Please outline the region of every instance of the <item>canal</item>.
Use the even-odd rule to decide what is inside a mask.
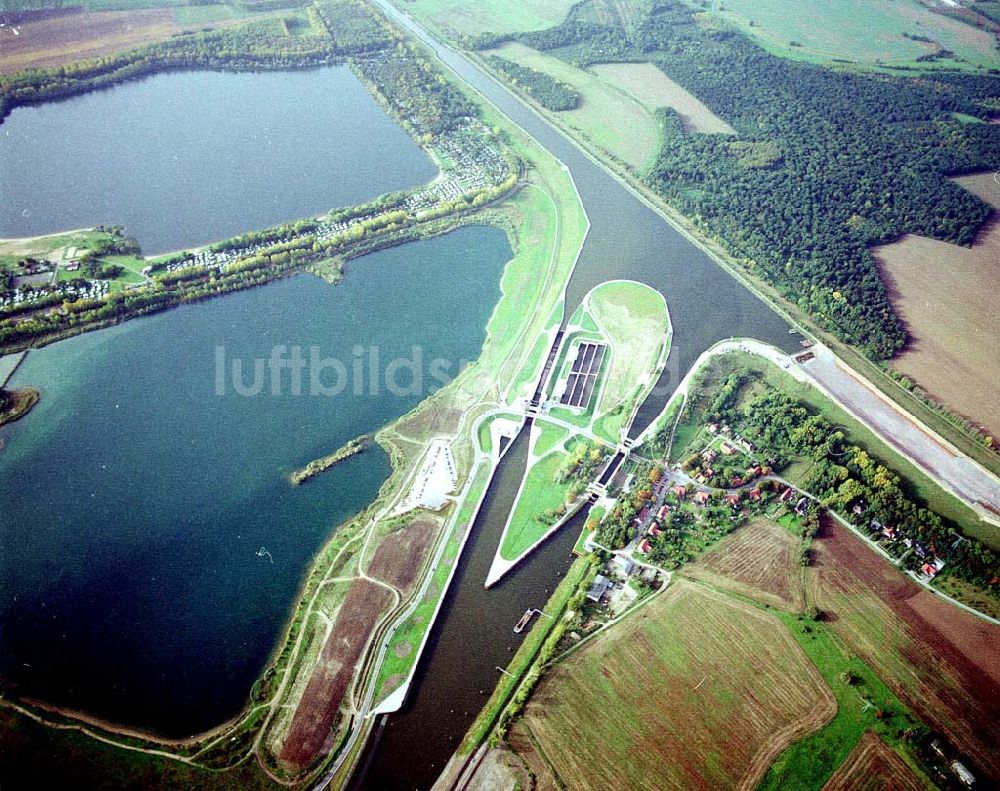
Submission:
[[[666,298],[674,331],[672,347],[664,373],[634,421],[630,435],[635,436],[655,418],[698,355],[716,341],[733,337],[752,337],[790,351],[797,345],[786,321],[670,225],[625,186],[501,84],[478,69],[469,59],[434,40],[416,23],[383,0],[377,0],[385,12],[435,51],[441,60],[569,168],[591,222],[591,230],[567,288],[565,316],[569,317],[588,291],[608,279],[633,279],[659,290]],[[472,536],[417,671],[415,683],[401,712],[389,716],[368,750],[355,780],[355,787],[373,789],[430,788],[498,680],[497,666],[505,666],[523,635],[513,635],[513,627],[527,606],[541,606],[570,563],[570,551],[586,516],[583,512],[488,592],[483,585],[526,464],[526,433],[505,457],[472,529]]]

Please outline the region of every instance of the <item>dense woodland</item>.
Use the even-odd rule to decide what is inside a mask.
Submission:
[[[487,60],[491,66],[501,72],[515,85],[534,99],[545,108],[554,111],[562,111],[574,109],[580,104],[580,94],[570,86],[557,80],[546,74],[498,56],[488,56]]]
[[[652,61],[737,130],[739,137],[685,133],[676,112],[661,111],[665,140],[655,165],[643,176],[649,185],[725,245],[750,271],[762,275],[825,326],[876,358],[887,358],[903,345],[905,336],[867,247],[910,232],[968,245],[990,213],[990,207],[943,176],[994,168],[1000,160],[1000,125],[958,122],[954,112],[987,120],[1000,106],[1000,76],[937,73],[912,77],[840,71],[772,56],[738,32],[719,28],[679,2],[657,0],[648,16],[628,32],[617,22],[595,22],[586,2],[576,7],[562,26],[518,37],[524,43],[578,65],[631,60]],[[481,47],[494,46],[503,36],[480,39]]]

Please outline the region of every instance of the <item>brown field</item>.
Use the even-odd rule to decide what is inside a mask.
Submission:
[[[891,364],[949,407],[982,426],[993,436],[1000,436],[1000,345],[997,341],[1000,288],[996,288],[1000,271],[1000,216],[994,215],[970,249],[918,236],[906,235],[898,242],[872,249],[894,304],[912,339],[905,350]],[[1000,187],[990,173],[955,179],[959,184],[1000,208]]]
[[[848,757],[824,786],[822,791],[923,791],[925,786],[900,757],[875,734],[869,730],[859,741]]]
[[[826,520],[820,537],[814,543],[816,561],[806,578],[811,598],[825,614],[831,629],[881,677],[926,723],[946,736],[993,777],[1000,777],[1000,661],[1000,629],[924,590],[902,574],[846,530]]]
[[[653,63],[616,63],[595,65],[591,68],[597,75],[635,98],[646,107],[671,107],[681,115],[685,129],[690,132],[735,134],[735,130],[717,116],[697,98],[671,79]]]
[[[547,764],[535,746],[533,739],[523,719],[518,719],[510,729],[507,735],[507,741],[513,751],[517,753],[527,766],[534,778],[534,784],[531,791],[555,791],[559,788]]]
[[[358,579],[352,585],[339,611],[316,666],[313,670],[294,715],[280,755],[281,759],[302,767],[308,766],[320,756],[332,748],[333,730],[341,705],[355,672],[355,666],[381,613],[388,608],[392,600],[388,590],[367,580]]]
[[[12,73],[31,68],[43,68],[63,65],[77,61],[107,55],[164,40],[183,31],[230,24],[233,20],[186,26],[177,24],[174,9],[161,8],[124,11],[107,11],[93,12],[78,10],[18,25],[19,35],[14,37],[4,28],[0,50],[0,73]]]
[[[757,519],[723,539],[713,550],[685,569],[685,574],[709,584],[785,610],[801,613],[805,606],[801,567],[798,563],[800,541],[787,530],[770,520]]]
[[[524,724],[566,788],[708,788],[755,787],[775,757],[790,743],[818,729],[833,717],[837,705],[824,681],[779,620],[751,605],[745,605],[695,583],[679,580],[654,601],[554,667],[540,683],[525,709]]]
[[[425,557],[437,530],[437,524],[428,520],[417,520],[404,528],[394,532],[383,538],[368,568],[368,574],[393,586],[405,595],[410,591],[424,562]]]

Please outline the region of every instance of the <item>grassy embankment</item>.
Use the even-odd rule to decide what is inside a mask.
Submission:
[[[489,210],[486,219],[506,229],[516,255],[506,267],[501,282],[502,297],[487,326],[487,342],[466,378],[489,394],[481,402],[511,389],[514,381],[525,376],[531,362],[518,365],[529,354],[528,343],[539,348],[537,366],[547,348],[538,341],[547,327],[560,319],[562,293],[587,230],[587,222],[568,174],[541,148],[489,108],[484,112],[490,122],[505,130],[508,143],[529,166],[525,187],[499,207]],[[417,659],[417,651],[432,623],[430,618],[444,595],[454,552],[455,556],[485,489],[488,472],[485,468],[477,471],[461,508],[451,527],[442,564],[414,612],[395,631],[389,643],[384,665],[378,672],[376,701],[383,699],[393,688],[388,682],[409,675]],[[480,431],[480,447],[485,453],[489,450]]]

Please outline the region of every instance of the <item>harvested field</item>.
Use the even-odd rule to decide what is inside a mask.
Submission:
[[[801,567],[798,562],[800,543],[789,531],[769,520],[757,519],[726,537],[708,553],[685,569],[685,574],[709,584],[785,610],[801,613],[805,606]]]
[[[79,9],[20,24],[18,36],[9,35],[5,28],[0,49],[0,73],[12,73],[31,68],[53,67],[110,54],[165,40],[184,31],[218,26],[226,21],[187,26],[178,24],[172,8],[151,8],[138,10],[89,12]]]
[[[831,629],[882,678],[888,686],[930,726],[948,735],[949,739],[993,777],[1000,777],[1000,688],[1000,629],[922,589],[866,546],[847,530],[825,520],[820,537],[813,544],[817,560],[806,577],[811,600],[826,614]]]
[[[303,767],[309,766],[320,756],[333,747],[333,730],[344,698],[355,672],[355,667],[379,617],[391,604],[392,598],[388,590],[367,580],[358,579],[352,585],[340,609],[317,664],[313,670],[294,715],[280,755],[282,760]]]
[[[510,729],[507,735],[507,741],[513,751],[517,753],[527,766],[534,778],[533,791],[555,791],[559,788],[548,765],[542,757],[535,745],[532,736],[523,719],[518,719]]]
[[[908,234],[897,242],[872,249],[894,304],[911,337],[909,345],[891,364],[949,407],[987,429],[994,436],[1000,435],[1000,346],[996,342],[998,314],[1000,310],[1000,289],[988,286],[1000,276],[1000,216],[995,215],[981,231],[973,247],[967,248]],[[959,184],[1000,208],[1000,187],[990,173],[956,179]]]
[[[590,69],[602,79],[616,86],[648,107],[671,107],[680,114],[685,129],[690,132],[725,134],[735,134],[735,130],[717,116],[696,97],[671,79],[652,63],[617,63],[595,65]]]
[[[925,787],[903,760],[875,734],[868,730],[843,764],[824,786],[824,791],[922,791]]]
[[[405,595],[409,593],[423,565],[429,548],[435,536],[438,526],[430,520],[415,520],[411,524],[384,537],[381,542],[368,568],[368,574],[393,586]]]
[[[683,579],[635,615],[623,621],[556,666],[540,683],[525,709],[524,721],[566,788],[691,788],[754,787],[775,758],[789,743],[817,730],[833,717],[837,705],[825,682],[782,624],[774,616]],[[594,760],[600,756],[615,756],[614,760]]]

